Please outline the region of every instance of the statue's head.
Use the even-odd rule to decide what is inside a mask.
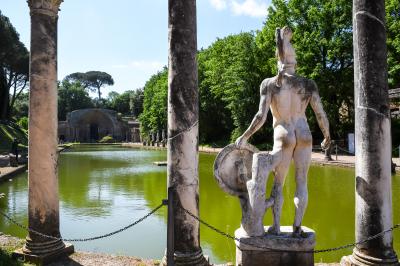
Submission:
[[[291,40],[293,34],[291,29],[287,26],[284,26],[280,31],[281,35],[281,39],[284,40],[284,39],[289,40]]]

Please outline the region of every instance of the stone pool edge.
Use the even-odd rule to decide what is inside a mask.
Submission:
[[[313,152],[312,155],[312,159],[311,163],[315,165],[324,165],[341,167],[348,168],[355,168],[355,156],[341,155],[338,156],[338,160],[328,161],[323,160],[325,156],[323,153]],[[122,147],[135,148],[140,148],[152,150],[167,150],[163,147],[149,146],[143,146],[142,143],[122,143]],[[219,153],[223,148],[216,148],[201,146],[199,146],[199,152],[206,153]],[[400,158],[393,158],[394,163],[396,163],[396,174],[400,173]],[[334,153],[331,157],[335,159]]]

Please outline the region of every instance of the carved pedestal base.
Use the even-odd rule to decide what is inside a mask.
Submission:
[[[202,252],[202,250],[199,251],[194,253],[182,253],[176,252],[174,255],[174,265],[177,266],[208,266],[210,265],[208,256],[204,256]],[[167,260],[166,256],[164,256],[160,265],[161,266],[167,266]]]
[[[29,262],[40,265],[46,264],[52,261],[56,260],[74,253],[74,245],[67,243],[62,243],[59,247],[60,243],[54,243],[58,246],[54,250],[52,246],[48,246],[48,250],[46,253],[46,248],[42,245],[43,249],[39,251],[34,253],[27,250],[25,246],[22,248],[14,251],[12,255],[13,258],[18,258],[24,261]],[[46,246],[48,245],[43,244]]]
[[[259,237],[249,237],[242,228],[236,230],[235,235],[240,241],[235,241],[236,245],[236,266],[262,266],[266,265],[273,266],[291,266],[295,265],[310,266],[314,265],[314,253],[304,253],[304,251],[313,251],[315,244],[315,232],[307,227],[302,227],[305,237],[299,238],[292,237],[292,226],[280,226],[281,233],[279,236],[269,234]],[[268,248],[283,250],[288,250],[289,252],[272,251],[266,250]],[[269,227],[265,227],[266,233]]]
[[[400,266],[400,264],[397,258],[398,257],[394,255],[394,257],[385,259],[372,257],[364,254],[362,254],[356,250],[354,250],[352,255],[342,257],[340,264],[342,266],[395,266]]]

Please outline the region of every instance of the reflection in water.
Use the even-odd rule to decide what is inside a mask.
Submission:
[[[162,151],[155,151],[127,149],[116,146],[81,146],[61,154],[59,170],[61,231],[64,238],[76,238],[96,236],[118,229],[147,214],[149,210],[157,206],[166,195],[166,168],[153,165],[153,161],[165,161],[166,153]],[[354,169],[312,166],[309,173],[309,203],[303,224],[315,230],[317,234],[317,248],[321,249],[354,242]],[[82,250],[131,255],[147,258],[161,258],[164,254],[166,239],[166,208],[162,209],[142,223],[120,234],[105,239],[75,244],[77,250]],[[200,154],[200,213],[202,218],[211,224],[231,234],[240,226],[240,206],[237,198],[228,195],[219,188],[212,175],[213,163],[216,155]],[[25,173],[12,181],[0,185],[0,193],[5,193],[6,197],[0,200],[0,208],[22,222],[27,224],[27,178]],[[235,247],[232,241],[221,236],[202,225],[200,235],[204,253],[210,256],[212,262],[235,261]],[[282,225],[292,225],[294,216],[293,196],[295,191],[294,173],[291,167],[284,189],[285,199],[282,216]],[[394,222],[399,224],[400,177],[396,175],[393,179]],[[0,231],[24,238],[27,234],[4,219],[0,219]],[[316,256],[316,262],[322,261],[327,262],[339,261],[342,255],[351,254],[351,249]],[[400,233],[395,232],[395,249],[400,255]],[[271,212],[267,211],[264,224],[270,224],[272,220]],[[272,185],[272,178],[269,178],[268,190]]]

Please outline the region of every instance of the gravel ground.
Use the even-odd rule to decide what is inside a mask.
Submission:
[[[49,264],[49,266],[110,266],[150,266],[159,265],[159,262],[154,260],[149,260],[141,259],[133,257],[125,256],[112,255],[97,253],[80,252],[76,252],[69,257],[53,263]]]
[[[77,251],[69,257],[60,260],[47,265],[52,266],[129,266],[152,266],[159,265],[159,261],[155,260],[140,259],[138,258],[126,256],[112,255],[97,253],[81,252]],[[4,250],[10,254],[14,250],[23,246],[24,240],[4,234],[0,232],[0,249]],[[15,263],[15,265],[28,265],[30,264]],[[0,265],[4,265],[2,261],[0,261]]]
[[[133,257],[127,256],[111,255],[99,253],[81,252],[76,252],[69,257],[62,259],[58,261],[47,265],[52,266],[154,266],[158,266],[160,262],[156,260],[145,259],[141,259]],[[0,233],[0,248],[10,251],[22,246],[24,242],[24,240],[14,237],[6,235]],[[339,263],[316,263],[315,266],[339,266]],[[226,264],[214,265],[216,266],[232,266],[235,264],[230,263]]]

